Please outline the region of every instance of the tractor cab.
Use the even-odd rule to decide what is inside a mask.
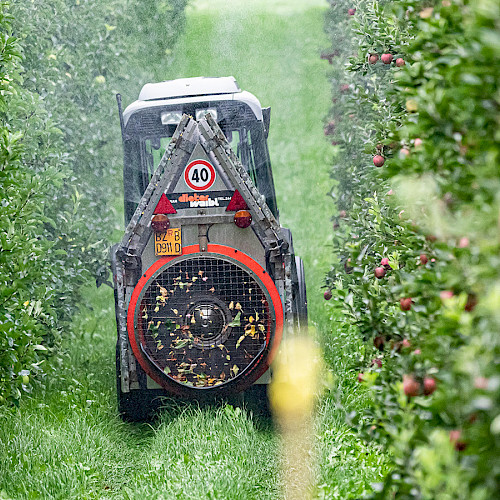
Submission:
[[[270,118],[270,108],[262,109],[258,100],[253,94],[241,90],[233,77],[210,78],[196,77],[143,85],[138,100],[127,107],[123,113],[122,128],[124,147],[124,187],[125,221],[129,222],[149,183],[151,178],[184,114],[189,115],[198,120],[209,112],[223,132],[232,148],[266,202],[274,216],[278,216],[274,186],[267,143]]]

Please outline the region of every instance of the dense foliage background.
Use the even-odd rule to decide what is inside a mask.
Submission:
[[[346,316],[341,329],[356,328],[365,343],[352,363],[352,376],[368,389],[372,402],[366,410],[346,415],[365,440],[378,443],[392,456],[392,470],[382,483],[374,484],[374,498],[429,499],[495,499],[500,491],[500,412],[499,261],[500,241],[499,158],[500,4],[494,0],[386,1],[343,0],[332,2],[326,25],[332,40],[332,50],[322,55],[332,63],[333,107],[324,133],[338,146],[332,175],[336,182],[332,193],[339,208],[334,222],[336,262],[326,280],[333,296],[332,309],[341,308]]]
[[[114,94],[119,90],[134,96],[143,82],[167,76],[148,72],[149,63],[163,61],[166,72],[172,47],[183,25],[186,0],[143,1],[139,3],[122,0],[101,1],[93,0],[42,0],[36,2],[14,1],[0,3],[0,189],[3,195],[0,210],[0,402],[16,402],[24,391],[30,391],[30,378],[58,363],[60,335],[70,336],[71,321],[83,300],[82,287],[92,282],[105,266],[108,240],[112,230],[122,224],[113,201],[121,198],[121,161],[120,134]]]

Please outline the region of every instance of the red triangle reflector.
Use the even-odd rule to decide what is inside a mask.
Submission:
[[[173,214],[177,213],[175,209],[170,202],[165,194],[162,194],[162,195],[155,209],[154,214]]]
[[[226,211],[235,211],[244,210],[248,208],[246,203],[242,196],[241,195],[238,190],[236,190],[233,195],[227,208]]]

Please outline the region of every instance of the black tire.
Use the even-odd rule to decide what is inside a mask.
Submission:
[[[271,411],[268,393],[269,384],[254,384],[242,393],[242,406],[256,417],[271,418]]]
[[[164,395],[164,391],[146,390],[132,390],[127,393],[122,392],[121,387],[120,356],[118,343],[116,349],[116,372],[117,394],[118,411],[121,418],[126,421],[135,422],[149,421],[153,419],[155,413],[160,406],[160,396]],[[157,394],[158,391],[162,394]]]
[[[297,274],[297,292],[295,298],[296,302],[296,306],[298,317],[298,323],[300,328],[307,330],[308,324],[308,315],[307,300],[306,287],[305,274],[303,262],[300,257],[295,257],[295,261]]]

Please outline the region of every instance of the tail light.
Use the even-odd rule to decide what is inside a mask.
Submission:
[[[252,221],[252,217],[249,211],[245,210],[240,210],[235,214],[234,218],[234,222],[238,228],[246,228],[250,226]]]
[[[151,224],[153,231],[158,232],[165,232],[169,229],[170,225],[170,222],[166,214],[158,214],[153,216]]]

